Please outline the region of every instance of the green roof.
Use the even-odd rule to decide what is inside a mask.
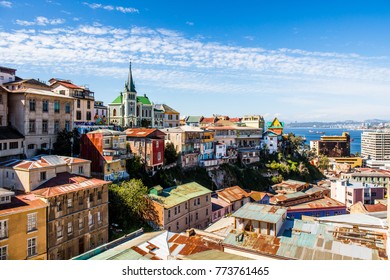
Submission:
[[[232,216],[238,218],[257,221],[262,221],[270,223],[276,223],[281,220],[283,215],[286,213],[286,209],[278,206],[263,205],[255,203],[246,203],[246,204],[233,213]]]
[[[139,102],[143,104],[144,105],[151,105],[151,103],[148,97],[144,96],[137,96],[137,102]]]
[[[156,189],[152,188],[149,194],[149,197],[157,202],[166,208],[171,208],[175,206],[185,202],[189,200],[212,192],[210,190],[195,182],[189,183],[164,189],[165,190],[160,190],[159,194],[157,194]]]
[[[201,116],[189,116],[186,121],[188,123],[200,123],[203,117]]]
[[[122,95],[120,95],[110,104],[122,104]]]

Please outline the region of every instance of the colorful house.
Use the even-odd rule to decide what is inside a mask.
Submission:
[[[284,122],[280,122],[276,116],[272,122],[267,122],[267,130],[274,132],[277,135],[282,135],[283,133],[284,126]]]
[[[149,128],[130,128],[125,131],[127,140],[126,140],[131,150],[132,154],[139,156],[144,164],[147,171],[155,171],[159,168],[164,164],[164,149],[165,151],[164,141],[165,133],[157,129]]]

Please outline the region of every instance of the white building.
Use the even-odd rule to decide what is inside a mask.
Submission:
[[[15,77],[16,69],[9,68],[1,66],[0,67],[0,85],[5,84],[3,83],[13,82],[15,81]]]
[[[272,154],[277,152],[278,148],[278,135],[271,131],[268,131],[263,134],[262,147],[262,149],[268,149],[269,153]]]
[[[367,159],[379,161],[390,161],[390,131],[364,131],[361,136],[361,147],[362,157]]]
[[[215,147],[216,150],[215,151],[216,159],[221,159],[225,157],[226,157],[226,144],[222,143],[216,142]]]
[[[137,93],[132,76],[131,64],[130,62],[128,78],[126,83],[124,89],[116,99],[108,105],[109,111],[109,123],[115,125],[126,127],[151,127],[153,124],[154,111],[153,110],[153,104],[145,94],[142,96],[137,96]]]

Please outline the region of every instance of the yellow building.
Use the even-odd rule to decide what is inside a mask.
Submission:
[[[0,187],[0,260],[47,260],[46,225],[46,214],[47,204],[33,194],[25,194],[16,196],[13,192]]]

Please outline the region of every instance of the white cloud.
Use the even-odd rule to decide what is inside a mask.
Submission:
[[[65,20],[60,18],[54,19],[49,19],[45,17],[41,16],[37,16],[34,21],[28,21],[20,20],[16,20],[16,24],[23,26],[29,26],[38,25],[42,26],[51,25],[57,25],[65,23]]]
[[[27,65],[44,69],[53,69],[63,76],[89,73],[94,76],[118,78],[126,76],[129,55],[137,66],[133,71],[139,83],[170,91],[200,93],[223,96],[250,96],[251,100],[259,100],[247,105],[258,104],[258,110],[268,111],[271,116],[277,113],[282,113],[284,117],[304,119],[304,115],[323,116],[328,109],[328,119],[344,106],[351,108],[362,108],[366,106],[365,112],[383,108],[377,103],[387,100],[390,86],[390,60],[386,57],[379,59],[352,54],[326,53],[295,49],[279,49],[271,50],[255,47],[245,47],[225,45],[200,39],[188,38],[176,31],[135,26],[129,29],[116,28],[98,23],[61,28],[48,27],[41,31],[37,24],[48,26],[56,21],[38,16],[34,22],[24,22],[24,26],[35,25],[34,29],[24,29],[8,31],[0,30],[0,59],[4,64],[19,65]],[[359,110],[347,109],[349,116],[362,114]],[[268,108],[270,104],[278,104],[275,112]],[[287,111],[297,109],[296,116],[289,115]]]
[[[194,26],[194,22],[188,21],[187,20],[186,25],[193,26]]]
[[[11,8],[12,8],[12,2],[8,1],[0,1],[0,7]]]
[[[102,9],[106,10],[111,11],[115,10],[124,13],[139,13],[139,10],[135,8],[129,7],[116,6],[99,4],[97,3],[91,3],[83,2],[83,4],[91,8],[92,9]]]

